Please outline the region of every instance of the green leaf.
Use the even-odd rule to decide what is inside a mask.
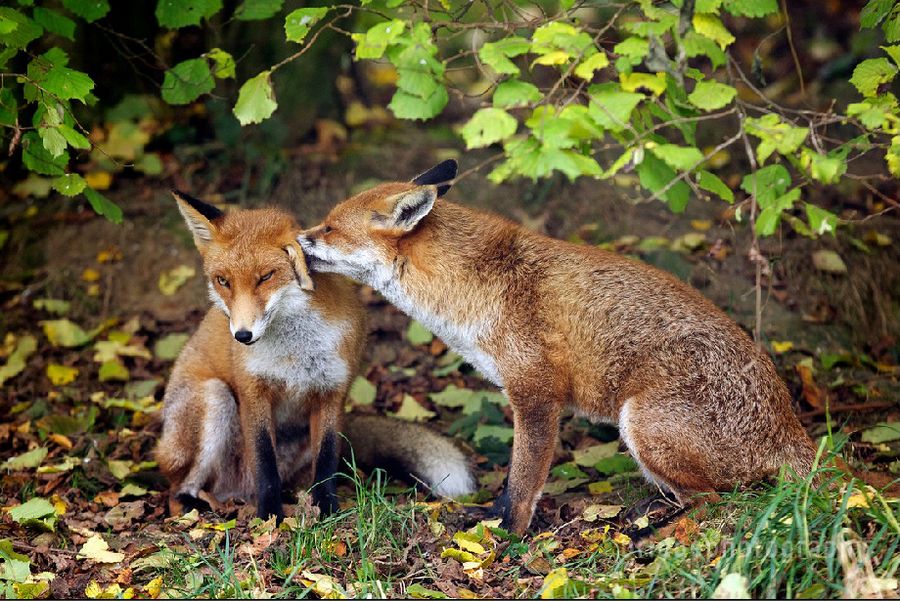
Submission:
[[[725,64],[726,60],[726,56],[723,50],[712,40],[693,31],[689,31],[683,38],[683,45],[686,56],[690,58],[700,56],[708,57],[714,69]]]
[[[273,92],[269,71],[264,71],[242,84],[238,99],[233,111],[239,122],[243,125],[258,123],[268,118],[278,106]]]
[[[649,42],[647,39],[638,37],[629,37],[614,46],[613,51],[617,54],[625,56],[634,59],[642,59],[649,54]]]
[[[67,319],[60,319],[58,320],[46,320],[39,322],[43,329],[45,334],[52,345],[60,347],[76,347],[85,345],[92,339],[95,334],[86,332],[79,326],[73,322]]]
[[[527,39],[517,36],[513,36],[494,42],[489,42],[484,44],[479,51],[479,59],[499,74],[510,74],[517,75],[520,71],[518,67],[509,59],[526,53],[530,50],[531,44]]]
[[[32,306],[36,309],[45,311],[59,315],[62,315],[66,313],[70,310],[70,303],[67,301],[59,299],[47,298],[39,298],[32,301]]]
[[[538,88],[533,84],[515,79],[511,79],[499,84],[495,90],[493,96],[493,105],[496,107],[504,108],[528,105],[540,100],[543,96]]]
[[[33,12],[33,19],[46,30],[66,38],[73,41],[76,24],[75,22],[57,11],[40,7],[36,7]]]
[[[445,593],[427,588],[417,582],[406,587],[406,593],[410,598],[417,599],[447,599],[449,598]]]
[[[7,17],[0,15],[0,35],[5,35],[10,33],[14,31],[18,28],[18,23],[14,21]]]
[[[62,155],[66,148],[66,140],[56,127],[39,127],[38,132],[45,149],[55,158]]]
[[[805,207],[808,221],[811,231],[817,235],[821,235],[825,233],[830,233],[834,235],[837,224],[837,215],[810,203],[805,203]]]
[[[2,469],[14,471],[32,469],[39,466],[47,455],[49,450],[45,447],[38,447],[36,448],[6,460],[2,465]]]
[[[433,72],[427,68],[401,68],[397,69],[398,78],[397,83],[397,87],[405,93],[424,99],[428,99],[437,89],[441,84],[436,80]]]
[[[673,169],[650,153],[646,153],[643,159],[636,169],[642,186],[654,194],[658,193],[676,177],[676,173]],[[687,205],[690,195],[690,189],[683,181],[679,181],[659,197],[666,202],[671,210],[676,213],[682,212]]]
[[[735,41],[735,38],[727,29],[716,14],[699,13],[695,13],[692,20],[694,30],[698,33],[716,42],[722,50]]]
[[[881,46],[881,49],[885,51],[891,58],[895,65],[900,66],[900,45],[894,45],[890,46]]]
[[[847,273],[847,266],[838,253],[831,250],[817,250],[811,256],[814,267],[819,270],[830,273],[841,274]]]
[[[58,126],[57,129],[69,145],[77,149],[90,149],[90,141],[83,135],[70,126],[63,123]]]
[[[220,79],[233,78],[236,76],[236,65],[233,56],[229,53],[219,48],[214,48],[203,55],[207,58],[213,61],[214,65],[212,72],[215,77]]]
[[[25,134],[22,138],[23,153],[22,156],[23,162],[28,169],[39,174],[51,176],[62,176],[65,172],[65,168],[68,163],[68,153],[64,152],[60,155],[55,157],[45,148],[41,139],[37,132],[32,131]]]
[[[441,112],[449,100],[447,90],[443,85],[439,85],[429,97],[425,98],[407,93],[403,90],[397,89],[388,107],[397,118],[415,120],[428,120]]]
[[[313,8],[301,8],[293,11],[287,15],[284,26],[287,40],[293,42],[302,43],[314,25],[326,15],[329,9],[328,7],[317,7]]]
[[[53,189],[66,196],[74,196],[81,193],[86,188],[86,182],[79,174],[66,174],[53,180]]]
[[[697,181],[697,185],[701,188],[717,195],[730,204],[734,202],[734,196],[733,192],[719,177],[708,171],[699,169]]]
[[[693,91],[688,96],[688,100],[695,106],[703,110],[708,111],[716,110],[722,108],[732,102],[735,97],[737,92],[735,88],[731,86],[717,82],[709,81],[700,81],[696,85]]]
[[[761,139],[757,149],[757,156],[761,164],[776,150],[783,155],[787,155],[796,151],[806,138],[809,132],[809,128],[795,127],[782,121],[778,114],[770,113],[760,118],[746,118],[745,127],[747,133]]]
[[[697,148],[689,147],[683,147],[672,144],[662,144],[649,147],[650,151],[674,169],[681,171],[685,171],[693,168],[703,161],[704,157],[702,153]]]
[[[85,188],[84,194],[87,199],[96,213],[105,217],[110,221],[117,224],[122,222],[123,218],[123,214],[121,208],[96,191],[90,188]]]
[[[348,392],[348,397],[354,405],[358,405],[363,406],[368,405],[372,405],[377,395],[377,390],[375,385],[365,378],[361,376],[357,376],[354,380]]]
[[[33,497],[26,502],[11,508],[7,510],[11,518],[17,523],[39,519],[55,515],[55,510],[53,505],[49,500],[39,497]]]
[[[438,405],[450,408],[458,408],[466,406],[475,394],[474,391],[464,388],[459,388],[454,385],[450,384],[445,389],[440,392],[434,393],[429,393],[429,399],[434,403]],[[478,405],[480,408],[480,399]]]
[[[595,464],[594,468],[602,474],[615,474],[636,471],[638,467],[635,461],[629,456],[618,452],[617,454],[599,461]]]
[[[157,341],[154,346],[154,354],[158,359],[166,361],[173,360],[178,356],[190,337],[188,333],[173,333],[165,336]]]
[[[598,52],[583,60],[575,69],[575,77],[579,77],[589,82],[594,76],[594,72],[609,66],[609,59],[604,52]]]
[[[762,17],[779,12],[778,0],[726,0],[723,4],[724,9],[731,14],[736,16],[757,17]]]
[[[110,8],[108,0],[63,0],[64,7],[73,13],[84,19],[86,22],[91,23],[103,17],[109,12]],[[174,2],[178,0],[170,0]]]
[[[123,365],[119,359],[114,359],[102,363],[99,370],[98,376],[99,382],[116,381],[128,381],[130,377],[128,369]]]
[[[94,83],[88,75],[79,71],[58,65],[54,65],[43,77],[40,84],[46,91],[60,99],[66,100],[73,99],[84,101],[86,96],[94,88]]]
[[[357,45],[355,53],[356,59],[374,59],[381,58],[389,45],[395,43],[405,30],[406,24],[403,20],[394,19],[390,21],[379,23],[372,27],[365,33],[355,33],[351,36]]]
[[[595,445],[582,449],[573,451],[573,460],[576,465],[584,467],[591,467],[601,460],[607,458],[614,456],[617,452],[618,448],[618,441],[612,441],[612,442]]]
[[[467,149],[484,147],[503,140],[515,134],[518,124],[515,118],[501,108],[483,108],[476,112],[473,116],[461,129],[461,134],[467,145]]]
[[[199,25],[202,19],[211,17],[222,9],[222,0],[159,0],[156,9],[155,13],[160,26],[172,29],[177,29],[193,25]]]
[[[514,433],[512,428],[507,426],[484,424],[479,424],[477,427],[473,436],[473,442],[477,445],[481,443],[486,439],[492,437],[498,439],[501,443],[508,444],[512,441]]]
[[[32,41],[41,36],[43,32],[43,28],[32,20],[20,12],[11,8],[5,7],[0,7],[0,20],[7,24],[6,27],[9,31],[3,34],[0,40],[6,46],[13,48],[24,48]],[[9,23],[13,23],[14,25],[11,30]]]
[[[630,119],[631,114],[635,107],[645,98],[644,94],[623,91],[619,85],[614,83],[606,83],[592,86],[589,91],[590,96],[589,113],[592,119],[601,127],[615,132],[624,130]]]
[[[873,28],[880,24],[888,15],[893,7],[895,0],[870,0],[863,8],[860,13],[860,28]]]
[[[18,104],[12,90],[8,87],[0,88],[0,124],[11,127],[15,125],[18,114]]]
[[[430,344],[435,336],[419,322],[414,320],[412,320],[406,332],[406,337],[409,342],[414,345],[419,345]]]
[[[847,163],[846,158],[835,156],[830,156],[813,151],[805,147],[801,152],[800,162],[803,167],[808,170],[812,178],[827,184],[837,183],[847,170]]]
[[[619,74],[620,83],[623,90],[627,92],[635,92],[639,89],[643,88],[658,96],[666,90],[666,74],[662,72],[652,74],[640,72],[623,73]]]
[[[207,62],[204,58],[188,59],[166,71],[161,91],[162,98],[165,102],[175,105],[189,104],[203,94],[208,93],[214,88],[215,84]]]
[[[250,21],[267,19],[277,14],[282,9],[284,0],[245,0],[237,9],[234,16],[237,20]]]
[[[875,96],[880,86],[887,83],[891,82],[897,74],[898,68],[887,59],[883,58],[870,59],[864,60],[856,66],[850,81],[864,97],[868,97]]]
[[[742,180],[741,187],[747,194],[756,197],[761,206],[771,206],[776,198],[785,193],[792,181],[790,175],[784,166],[777,164],[760,169],[754,173],[747,174]]]

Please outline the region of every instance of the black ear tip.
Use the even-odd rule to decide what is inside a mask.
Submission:
[[[458,162],[454,159],[447,159],[423,173],[414,178],[411,182],[420,185],[432,185],[445,184],[456,177],[458,170]],[[449,188],[449,183],[446,187]]]
[[[174,196],[179,200],[185,202],[207,219],[211,221],[223,216],[223,212],[214,206],[178,190],[173,188],[171,191]]]

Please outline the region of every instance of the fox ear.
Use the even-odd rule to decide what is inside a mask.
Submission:
[[[195,243],[199,249],[211,242],[216,228],[212,222],[224,215],[222,211],[211,205],[177,190],[171,190],[179,209],[188,227],[194,236]]]
[[[399,229],[406,232],[410,231],[431,211],[438,195],[438,189],[432,185],[418,187],[410,191],[398,194],[388,199],[389,206],[393,203],[389,216],[377,215],[374,222],[377,226],[386,229]]]
[[[301,289],[309,291],[313,291],[315,287],[314,283],[309,273],[303,252],[298,243],[294,241],[284,247],[284,248],[290,260]]]
[[[449,159],[442,162],[423,173],[415,177],[411,182],[420,185],[437,185],[437,197],[441,197],[449,190],[452,185],[452,180],[456,177],[458,169],[458,163],[453,159]]]

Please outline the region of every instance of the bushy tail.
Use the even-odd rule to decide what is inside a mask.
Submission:
[[[381,416],[351,414],[346,417],[343,431],[352,448],[354,459],[359,466],[370,469],[376,467],[385,469],[402,477],[411,475],[429,487],[432,493],[438,496],[454,498],[474,492],[475,483],[466,457],[449,439],[421,425]],[[349,458],[350,452],[345,443],[345,456]]]

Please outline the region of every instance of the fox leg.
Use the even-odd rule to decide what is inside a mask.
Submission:
[[[323,515],[335,512],[338,508],[335,475],[337,471],[339,458],[339,441],[340,421],[343,411],[343,401],[345,396],[343,391],[333,391],[324,394],[310,412],[310,443],[315,459],[314,477],[312,491],[313,502],[320,508]]]
[[[229,448],[238,434],[237,404],[229,385],[218,379],[209,379],[199,386],[186,386],[180,390],[176,389],[168,399],[164,417],[164,427],[159,446],[158,457],[162,468],[172,482],[170,510],[178,514],[185,508],[208,509],[208,504],[200,499],[200,492],[216,478],[234,477],[237,466],[227,464],[237,462]],[[195,423],[198,411],[202,416],[198,432],[184,432],[183,424]]]
[[[495,506],[502,519],[503,526],[519,534],[523,533],[529,526],[534,510],[547,478],[558,434],[560,405],[555,399],[545,397],[537,399],[532,396],[521,396],[508,389],[509,399],[514,411],[514,433],[512,454],[505,487]]]
[[[255,484],[257,516],[265,520],[271,515],[275,515],[279,522],[285,517],[281,499],[282,484],[277,465],[275,431],[272,410],[273,404],[272,391],[261,383],[253,381],[241,395],[240,414],[246,462],[245,466],[253,476]]]
[[[682,413],[677,397],[672,398],[662,390],[653,390],[627,399],[620,410],[619,421],[620,436],[649,480],[659,486],[662,492],[669,492],[682,506],[691,505],[691,497],[699,493],[715,492],[718,479],[714,462],[718,459],[713,442],[705,428],[700,428],[695,424],[698,414],[696,408],[686,408]]]

